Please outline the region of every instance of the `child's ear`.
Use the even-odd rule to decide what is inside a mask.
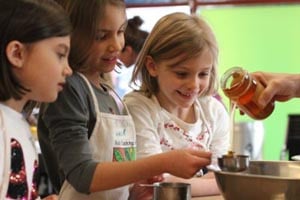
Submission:
[[[6,54],[9,61],[12,65],[18,68],[20,68],[22,67],[24,62],[24,58],[25,54],[24,55],[25,46],[20,42],[15,40],[10,42],[9,42],[6,48]]]
[[[145,63],[145,65],[148,71],[151,76],[156,77],[158,75],[156,63],[155,62],[151,56],[146,56]]]

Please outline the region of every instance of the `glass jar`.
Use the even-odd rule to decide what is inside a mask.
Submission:
[[[264,88],[264,86],[247,72],[247,71],[240,67],[233,67],[226,71],[221,78],[221,87],[224,93],[232,102],[232,103],[236,103],[237,107],[243,112],[252,118],[260,120],[266,118],[273,112],[274,108],[274,102],[271,102],[264,107],[259,106],[257,99]]]

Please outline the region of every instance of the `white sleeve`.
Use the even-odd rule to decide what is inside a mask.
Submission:
[[[156,105],[151,99],[141,95],[136,92],[131,92],[124,97],[124,101],[129,110],[134,122],[137,136],[137,158],[147,157],[147,156],[163,152],[161,151],[160,139],[158,131],[159,122],[158,117],[158,113],[154,110],[158,110]]]

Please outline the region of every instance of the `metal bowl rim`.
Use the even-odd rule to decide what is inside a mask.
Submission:
[[[188,183],[178,182],[157,182],[153,184],[154,187],[158,187],[169,188],[178,188],[189,187],[192,185]]]
[[[251,174],[244,172],[232,172],[218,171],[213,172],[218,175],[219,174],[225,175],[228,176],[245,177],[246,178],[260,178],[276,180],[283,180],[296,181],[300,181],[300,177],[296,178],[290,177],[285,177],[275,176],[267,175]]]
[[[275,180],[283,180],[296,181],[300,181],[300,177],[296,178],[283,176],[262,175],[258,174],[251,174],[246,171],[241,172],[237,172],[219,171],[215,171],[216,176],[217,175],[220,174],[228,176],[234,176],[250,178],[261,178]],[[274,163],[275,164],[289,164],[293,165],[298,166],[300,167],[300,161],[284,161],[266,160],[262,160],[264,161],[258,160],[250,160],[249,166],[252,164],[250,163],[256,164],[254,163],[270,164]]]
[[[300,161],[294,161],[282,160],[278,161],[274,160],[251,160],[248,162],[253,163],[274,163],[281,164],[279,163],[286,164],[295,164],[300,166]]]

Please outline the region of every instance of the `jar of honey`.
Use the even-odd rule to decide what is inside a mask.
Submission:
[[[258,102],[258,98],[261,92],[263,91],[264,87],[260,82],[253,77],[247,71],[240,67],[233,67],[226,71],[221,78],[221,87],[225,95],[230,99],[232,103],[236,103],[237,107],[244,113],[251,117],[251,118],[259,120],[267,118],[274,110],[274,102],[270,103],[264,107],[259,106]]]

